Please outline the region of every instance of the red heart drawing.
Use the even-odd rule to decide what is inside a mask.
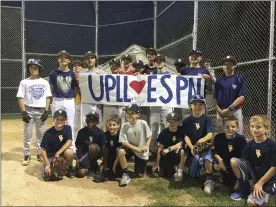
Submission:
[[[140,80],[142,81],[133,81],[129,83],[131,84],[129,84],[131,88],[137,92],[137,94],[140,94],[146,83],[145,80]]]

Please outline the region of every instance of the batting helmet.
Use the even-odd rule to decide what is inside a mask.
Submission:
[[[222,64],[224,64],[224,62],[231,62],[235,64],[236,65],[237,65],[237,61],[235,57],[233,56],[228,56],[224,58],[223,57]]]
[[[58,58],[63,55],[69,57],[67,58],[71,59],[71,54],[68,52],[64,50],[61,51],[57,53],[57,58]]]
[[[35,66],[39,67],[39,72],[41,73],[43,70],[43,66],[41,65],[41,61],[38,59],[29,59],[27,62],[27,71],[29,74],[29,66],[32,65],[37,65]]]

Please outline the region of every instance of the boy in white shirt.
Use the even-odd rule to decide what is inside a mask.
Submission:
[[[31,157],[30,146],[31,148],[33,126],[35,125],[36,130],[37,150],[37,160],[42,163],[42,159],[40,153],[40,146],[42,139],[43,134],[45,130],[45,122],[48,118],[50,101],[52,96],[49,83],[47,81],[40,77],[40,73],[42,72],[43,68],[39,59],[29,59],[27,63],[27,71],[30,77],[21,81],[19,87],[17,94],[20,109],[22,113],[22,118],[24,122],[24,158],[22,164],[23,166],[27,166],[29,164]]]

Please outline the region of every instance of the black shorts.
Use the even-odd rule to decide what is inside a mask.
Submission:
[[[117,157],[117,148],[116,150],[112,149],[113,150],[108,150],[107,163],[107,167],[110,169],[114,168],[113,167],[113,165]]]
[[[148,160],[146,160],[142,159],[135,155],[135,153],[130,149],[124,147],[120,147],[125,150],[126,154],[126,159],[128,159],[133,156],[135,157],[135,162],[134,169],[135,173],[140,174],[145,174],[146,172],[146,168]]]
[[[91,162],[90,157],[89,159],[89,154],[88,152],[86,153],[81,157],[80,162],[80,169],[89,169],[94,167],[98,167],[96,166],[98,165],[96,161],[95,162]],[[97,150],[96,154],[97,152],[96,160],[101,158],[103,155],[101,148],[97,145],[96,146]]]
[[[161,153],[160,164],[160,171],[162,172],[161,174],[165,177],[169,177],[169,178],[173,176],[175,172],[175,168],[174,167],[180,163],[181,149],[177,151],[179,152],[174,151],[167,153],[164,157]]]

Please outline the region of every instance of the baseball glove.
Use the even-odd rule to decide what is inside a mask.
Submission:
[[[61,178],[67,174],[67,164],[66,160],[62,157],[58,157],[56,158],[55,158],[53,162],[52,168],[51,172],[52,170],[53,177],[57,178]]]
[[[211,149],[212,145],[211,143],[207,142],[201,142],[203,143],[197,142],[194,146],[193,151],[194,149],[195,154],[200,154],[206,152],[207,152]]]

